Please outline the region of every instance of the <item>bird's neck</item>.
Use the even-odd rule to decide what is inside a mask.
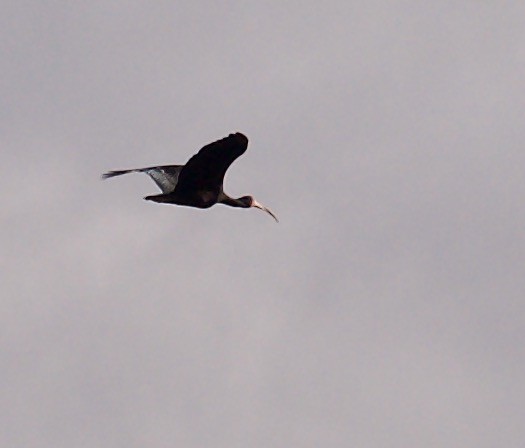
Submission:
[[[228,196],[224,193],[222,193],[219,198],[218,201],[219,202],[226,205],[230,206],[235,207],[247,208],[247,205],[242,201],[240,199],[232,198]]]

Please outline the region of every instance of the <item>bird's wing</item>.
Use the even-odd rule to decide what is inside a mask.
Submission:
[[[205,146],[187,162],[182,169],[179,176],[177,187],[177,192],[190,192],[202,190],[212,190],[219,189],[223,181],[225,173],[230,165],[247,150],[248,138],[240,133],[235,133]]]
[[[164,194],[173,192],[177,184],[179,176],[182,166],[178,165],[167,165],[163,166],[159,166],[135,169],[122,170],[110,171],[102,175],[102,178],[105,179],[129,173],[140,172],[148,174],[161,190]]]
[[[139,171],[147,173],[161,190],[164,194],[173,192],[178,182],[180,172],[181,172],[183,166],[173,165],[169,165],[165,166],[161,166],[144,168]]]

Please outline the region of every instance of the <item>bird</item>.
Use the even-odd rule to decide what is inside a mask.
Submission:
[[[206,209],[218,203],[233,207],[261,209],[270,215],[278,222],[277,218],[272,211],[258,202],[250,195],[237,198],[230,197],[223,191],[223,183],[226,172],[230,165],[247,150],[248,138],[239,131],[204,146],[183,165],[165,165],[123,170],[110,171],[102,174],[102,180],[130,173],[144,173],[150,176],[163,193],[144,197],[145,200],[162,203]]]

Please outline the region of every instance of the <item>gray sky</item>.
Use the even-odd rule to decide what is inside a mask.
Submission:
[[[524,2],[306,1],[229,2],[139,1],[43,2],[5,1],[0,18],[0,186],[2,191],[0,357],[0,445],[8,447],[496,447],[524,447],[525,353],[524,199],[525,9]],[[135,175],[100,183],[99,175],[106,170],[185,162],[201,145],[240,130],[250,137],[249,151],[230,168],[225,190],[234,196],[251,194],[275,211],[281,223],[258,211],[217,206],[207,211],[147,203],[141,198],[157,189],[146,176]]]

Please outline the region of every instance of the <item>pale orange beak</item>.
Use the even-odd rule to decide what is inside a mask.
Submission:
[[[275,220],[277,222],[279,222],[278,218],[266,207],[259,203],[258,203],[254,198],[251,206],[262,210],[266,212],[272,216]]]

